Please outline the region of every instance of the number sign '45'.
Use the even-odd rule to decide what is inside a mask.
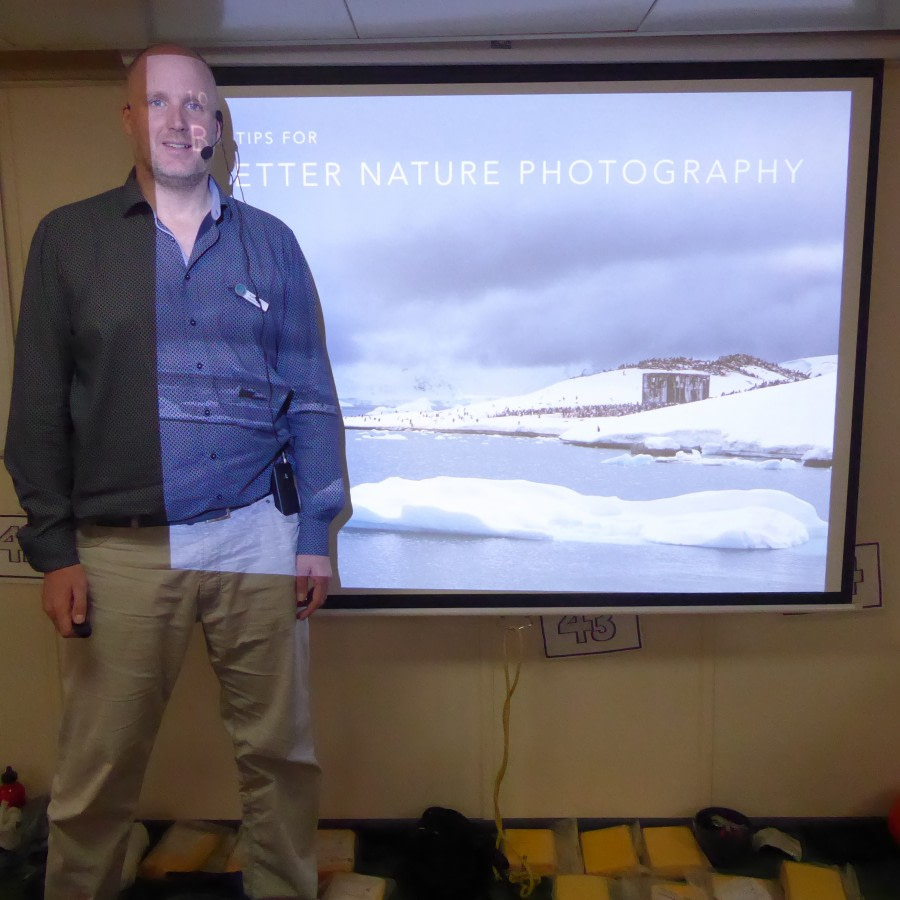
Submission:
[[[546,657],[560,657],[613,652],[641,648],[641,637],[638,617],[633,615],[567,615],[558,617],[545,616],[541,619]]]

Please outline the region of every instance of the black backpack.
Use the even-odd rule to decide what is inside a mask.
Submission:
[[[496,848],[494,830],[473,823],[457,811],[439,807],[432,807],[425,810],[415,830],[409,835],[397,875],[405,900],[486,900],[494,877],[494,868],[505,872],[507,865],[506,860]]]

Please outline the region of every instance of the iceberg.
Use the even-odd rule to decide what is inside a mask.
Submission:
[[[442,476],[418,480],[393,477],[352,487],[353,516],[344,528],[484,537],[618,544],[673,544],[711,548],[752,550],[793,548],[826,533],[827,526],[811,504],[785,491],[766,489],[705,491],[652,500],[625,500],[615,497],[584,495],[567,487],[524,480],[504,480]]]

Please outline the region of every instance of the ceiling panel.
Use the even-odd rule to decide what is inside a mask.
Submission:
[[[422,3],[411,0],[346,0],[361,39],[458,37],[523,35],[588,34],[604,32],[632,32],[636,30],[653,4],[653,0],[451,0],[426,0]]]
[[[641,33],[701,34],[706,33],[743,33],[762,32],[874,30],[900,28],[900,2],[896,0],[658,0],[640,28]]]
[[[149,6],[153,33],[152,40],[176,40],[198,44],[237,44],[245,45],[263,42],[301,42],[327,40],[356,40],[358,36],[343,0],[225,0],[150,0]]]

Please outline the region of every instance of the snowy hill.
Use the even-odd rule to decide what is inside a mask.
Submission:
[[[832,455],[836,375],[832,374],[790,384],[778,385],[620,417],[581,420],[559,436],[568,442],[630,448],[637,443],[650,451],[698,450],[704,455],[766,457],[829,461]]]
[[[562,380],[530,393],[437,410],[426,398],[398,407],[379,407],[364,415],[346,417],[347,428],[490,432],[504,434],[555,436],[567,442],[612,447],[642,447],[649,451],[699,451],[706,455],[743,456],[831,461],[836,387],[836,357],[815,357],[778,365],[734,356],[735,365],[679,360],[677,367],[644,368],[645,364]],[[648,372],[673,370],[710,375],[710,399],[653,409],[641,409],[643,375]]]

